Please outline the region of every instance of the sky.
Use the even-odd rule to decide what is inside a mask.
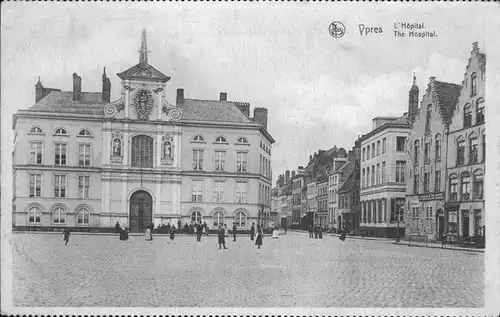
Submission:
[[[82,76],[82,91],[101,91],[101,74],[104,66],[112,84],[112,101],[121,94],[121,83],[116,74],[138,63],[141,31],[145,27],[148,37],[149,63],[171,78],[167,90],[167,99],[174,104],[176,88],[184,88],[186,98],[218,99],[220,92],[227,92],[228,100],[249,102],[254,107],[265,107],[269,110],[268,130],[275,140],[272,155],[273,183],[279,174],[307,164],[309,155],[320,149],[328,149],[336,145],[350,150],[359,135],[369,132],[375,116],[399,116],[408,110],[408,95],[414,71],[422,95],[431,75],[442,81],[461,83],[474,40],[482,51],[489,43],[488,31],[498,25],[498,5],[485,3],[313,3],[63,3],[2,3],[1,41],[2,67],[1,89],[2,133],[2,152],[9,153],[12,140],[12,113],[34,105],[36,81],[39,75],[44,86],[71,91],[73,72]],[[438,37],[423,39],[394,37],[394,22],[425,23],[427,31],[435,31]],[[347,31],[341,39],[330,36],[327,28],[334,21],[342,21]],[[359,24],[369,27],[382,27],[382,34],[360,35]]]

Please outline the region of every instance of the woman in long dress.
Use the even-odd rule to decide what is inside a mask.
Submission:
[[[255,245],[257,245],[259,249],[261,248],[263,240],[263,232],[262,228],[259,223],[257,226],[256,235],[256,240]]]
[[[175,237],[175,227],[173,224],[170,229],[170,239],[173,241]]]
[[[150,224],[149,224],[145,227],[147,227],[145,234],[145,240],[147,241],[151,241],[153,240],[152,235],[152,229]]]
[[[276,225],[273,229],[272,236],[273,239],[278,239],[279,237],[279,231]]]

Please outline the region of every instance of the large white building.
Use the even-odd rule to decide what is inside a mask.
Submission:
[[[254,108],[254,117],[250,117],[250,104],[227,101],[227,93],[220,93],[220,100],[202,100],[185,98],[183,89],[177,89],[176,104],[170,104],[166,99],[166,88],[170,79],[148,63],[146,35],[144,30],[138,64],[118,74],[121,81],[121,98],[110,102],[111,82],[104,71],[102,78],[102,91],[94,93],[82,91],[82,78],[73,73],[73,91],[45,88],[39,80],[36,86],[36,103],[27,110],[19,110],[14,116],[15,143],[13,156],[14,198],[13,224],[15,229],[57,230],[67,226],[81,231],[102,230],[114,227],[117,222],[127,224],[132,231],[141,231],[147,223],[153,222],[157,228],[160,224],[197,221],[205,222],[213,229],[219,224],[236,222],[240,229],[248,229],[252,223],[270,214],[271,196],[271,151],[274,141],[267,129],[267,108]]]

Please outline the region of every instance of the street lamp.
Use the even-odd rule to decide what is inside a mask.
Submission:
[[[396,242],[398,243],[400,242],[399,231],[400,215],[404,211],[403,208],[405,207],[401,206],[398,206],[397,209],[397,227],[396,238]]]
[[[263,226],[261,218],[262,219],[264,215],[264,204],[261,203],[260,205],[260,209],[258,214],[259,216],[258,220],[258,224],[262,226],[261,227]]]

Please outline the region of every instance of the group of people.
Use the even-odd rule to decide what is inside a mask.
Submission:
[[[316,226],[310,225],[308,229],[309,234],[309,238],[320,239],[324,238],[323,237],[323,230],[321,226],[319,225],[314,225]]]

